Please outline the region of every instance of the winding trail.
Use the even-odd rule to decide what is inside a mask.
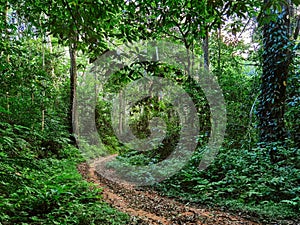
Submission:
[[[131,215],[131,224],[148,225],[211,225],[224,224],[237,225],[258,225],[259,223],[250,220],[230,213],[204,208],[196,208],[169,198],[161,196],[157,193],[151,190],[141,190],[129,184],[120,184],[117,179],[112,181],[105,178],[102,174],[109,173],[110,177],[113,176],[114,171],[106,169],[105,163],[113,159],[115,155],[101,158],[96,160],[89,165],[85,163],[78,165],[78,169],[85,179],[96,184],[103,189],[102,195],[104,201],[121,211]],[[96,171],[102,171],[100,173]]]

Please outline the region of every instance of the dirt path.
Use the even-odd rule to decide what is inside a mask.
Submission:
[[[236,215],[220,211],[206,209],[204,208],[197,208],[183,204],[167,197],[163,197],[153,191],[145,190],[139,190],[128,184],[119,184],[117,180],[112,181],[107,179],[101,174],[105,173],[110,173],[110,177],[114,171],[108,170],[104,167],[106,162],[114,158],[116,156],[108,156],[110,157],[101,158],[88,165],[85,163],[78,165],[78,169],[84,178],[99,185],[103,190],[103,197],[106,202],[123,212],[128,213],[131,217],[131,224],[151,224],[156,225],[160,224],[167,225],[177,225],[181,224],[187,225],[191,224],[196,225],[196,224],[201,225],[231,224],[229,225],[240,224],[255,225],[260,223],[254,222]],[[97,171],[101,171],[100,175]]]

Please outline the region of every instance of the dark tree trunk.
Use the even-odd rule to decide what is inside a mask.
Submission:
[[[300,27],[300,16],[297,16],[295,27],[295,31],[293,35],[294,40],[298,40],[297,39],[299,35]]]
[[[69,46],[70,62],[70,108],[69,112],[70,122],[70,134],[77,135],[79,130],[78,123],[77,101],[76,91],[77,81],[77,65],[76,60],[77,42],[77,38],[72,38],[72,40]],[[76,146],[76,140],[74,136],[72,136],[72,141]]]
[[[283,11],[278,14],[276,21],[268,22],[263,28],[263,47],[264,49],[262,57],[263,63],[263,71],[261,81],[261,92],[259,98],[260,103],[258,108],[259,128],[259,132],[260,142],[267,144],[274,142],[284,142],[286,135],[284,119],[286,95],[286,88],[291,58],[288,48],[289,42],[289,14],[288,5],[283,5]],[[265,4],[268,4],[269,0],[265,0]],[[271,152],[272,156],[275,152]]]

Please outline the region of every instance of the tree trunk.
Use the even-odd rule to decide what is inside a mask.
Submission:
[[[72,38],[71,42],[69,46],[70,62],[70,108],[69,112],[70,122],[70,134],[77,135],[79,134],[78,116],[77,105],[76,87],[77,85],[77,67],[76,60],[77,40],[77,36],[76,38]],[[75,145],[76,144],[76,140],[74,136],[73,135],[72,140],[73,141]]]
[[[297,16],[296,21],[295,27],[295,31],[293,35],[294,40],[297,40],[299,34],[300,26],[300,16]]]
[[[3,18],[5,30],[4,32],[5,34],[5,40],[8,41],[8,42],[10,45],[9,40],[9,36],[8,21],[8,17],[9,3],[10,2],[6,1],[4,11]],[[10,60],[10,56],[11,55],[7,54],[6,59],[6,60],[9,64]]]
[[[217,34],[218,40],[218,56],[217,67],[218,74],[220,77],[222,73],[221,68],[221,46],[222,38],[221,25],[219,25],[218,30],[218,36]]]
[[[204,55],[204,68],[208,70],[209,70],[209,34],[208,29],[207,29],[205,37],[203,40],[203,44],[202,47]]]
[[[263,70],[261,80],[261,92],[259,98],[260,103],[258,108],[259,128],[259,132],[260,142],[267,144],[274,142],[279,142],[283,143],[286,137],[286,134],[284,120],[287,81],[289,70],[289,66],[291,59],[290,53],[288,49],[289,41],[289,13],[287,5],[284,5],[282,12],[277,15],[277,19],[266,24],[263,28],[263,47],[264,49],[262,57],[263,63]],[[265,4],[268,4],[270,0],[265,0]],[[272,150],[271,156],[276,153]]]

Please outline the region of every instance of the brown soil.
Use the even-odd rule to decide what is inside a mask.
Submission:
[[[114,171],[106,169],[105,162],[111,160],[116,156],[109,156],[97,160],[90,164],[85,163],[78,165],[78,169],[85,179],[94,183],[101,187],[103,190],[103,200],[112,206],[125,213],[129,214],[131,217],[131,224],[150,224],[157,225],[161,224],[168,225],[198,225],[205,224],[205,225],[228,224],[232,225],[236,224],[243,225],[241,224],[253,225],[260,224],[246,218],[226,212],[204,208],[201,208],[190,206],[169,198],[161,196],[157,193],[151,190],[141,190],[129,184],[123,183],[116,177],[115,180],[107,180],[103,174],[109,175],[109,177],[113,177]],[[98,171],[101,171],[101,175]]]

